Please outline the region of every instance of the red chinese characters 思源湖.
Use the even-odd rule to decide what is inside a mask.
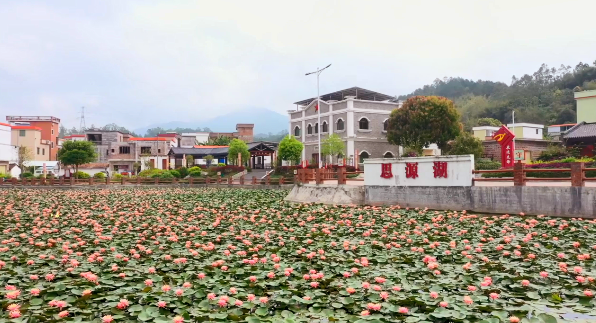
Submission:
[[[433,173],[435,178],[447,178],[447,162],[435,161],[433,167]]]
[[[381,176],[379,176],[386,179],[394,177],[393,176],[392,171],[392,164],[388,163],[384,163],[382,164],[381,165]]]
[[[406,178],[409,178],[414,179],[418,177],[418,163],[416,162],[414,163],[406,163]]]

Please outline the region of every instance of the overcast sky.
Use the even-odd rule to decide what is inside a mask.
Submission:
[[[594,20],[596,1],[524,0],[423,1],[401,0],[257,1],[146,1],[46,1],[0,1],[0,119],[7,115],[55,115],[69,127],[78,126],[81,105],[86,107],[86,124],[101,125],[112,122],[132,128],[159,122],[201,120],[241,109],[266,108],[282,113],[295,107],[292,102],[316,96],[316,77],[307,77],[303,74],[332,62],[332,67],[321,76],[321,94],[356,86],[392,95],[406,94],[438,78],[453,76],[510,82],[511,76],[534,72],[543,62],[556,67],[562,64],[575,66],[579,61],[592,63],[596,58],[596,26]]]

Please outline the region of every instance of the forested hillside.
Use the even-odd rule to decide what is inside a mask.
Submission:
[[[405,99],[412,96],[421,95],[434,95],[443,96],[454,100],[466,129],[473,127],[479,118],[495,118],[504,123],[511,122],[511,111],[516,110],[516,122],[527,122],[545,124],[576,123],[576,108],[573,96],[573,90],[578,86],[584,90],[596,89],[596,60],[592,65],[581,62],[573,68],[569,66],[562,66],[558,68],[551,68],[544,64],[533,74],[527,74],[520,77],[513,76],[510,85],[500,82],[467,80],[459,77],[452,78],[436,79],[432,84],[416,90],[412,94],[400,96],[399,99]]]

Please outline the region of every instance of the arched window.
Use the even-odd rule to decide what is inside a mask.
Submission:
[[[339,131],[343,131],[344,129],[344,123],[343,119],[338,119],[337,121],[337,125],[336,129]]]
[[[294,129],[294,135],[295,137],[299,137],[301,135],[300,130],[300,129],[297,125]]]
[[[388,119],[386,119],[383,123],[383,131],[387,131],[388,127]]]
[[[369,120],[366,118],[364,117],[359,120],[359,129],[362,130],[369,130]]]
[[[311,135],[312,133],[312,125],[310,124],[308,124],[307,129],[307,134]]]
[[[388,151],[384,154],[384,158],[394,158],[394,156],[392,152]]]
[[[319,128],[319,127],[318,123],[315,123],[314,130],[315,134],[318,134]]]
[[[363,150],[360,154],[359,162],[362,163],[363,163],[364,160],[369,158],[370,156],[368,152],[364,151]]]
[[[322,133],[327,133],[328,131],[328,126],[327,122],[323,122],[322,125]]]

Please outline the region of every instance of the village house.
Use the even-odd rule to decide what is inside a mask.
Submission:
[[[311,98],[295,102],[297,110],[288,110],[289,120],[289,132],[305,145],[302,154],[302,160],[307,160],[312,163],[318,161],[318,136],[320,131],[322,141],[332,134],[337,134],[345,144],[346,150],[345,155],[348,164],[362,163],[365,158],[392,158],[400,156],[403,151],[400,147],[388,143],[386,136],[388,121],[391,111],[400,107],[401,102],[395,102],[392,96],[356,87],[346,89],[326,94],[320,96],[320,105],[317,106],[317,98]],[[438,149],[434,146],[426,148],[424,153],[430,155],[438,154]],[[323,162],[336,163],[338,157],[330,158]],[[319,113],[320,109],[320,126],[318,121]]]

